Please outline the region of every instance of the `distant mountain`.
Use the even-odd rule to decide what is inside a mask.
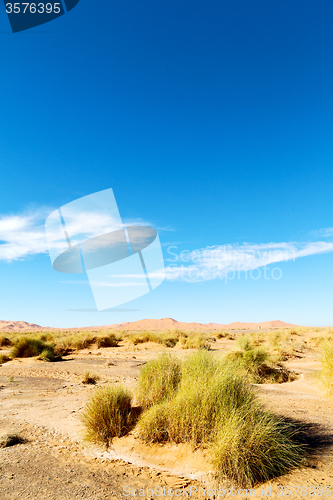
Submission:
[[[13,331],[18,332],[28,332],[45,330],[49,330],[51,328],[47,327],[42,327],[36,324],[30,323],[23,321],[1,321],[0,319],[0,331],[4,331],[9,332]]]
[[[228,324],[208,323],[203,324],[195,322],[190,323],[180,322],[171,318],[163,318],[161,319],[145,319],[133,322],[128,322],[110,325],[75,328],[67,328],[66,330],[103,330],[107,329],[136,331],[149,330],[174,330],[174,329],[199,331],[210,330],[233,329],[241,330],[248,329],[254,329],[293,328],[297,328],[297,325],[286,323],[279,320],[256,323],[252,323],[236,322]],[[46,330],[65,330],[59,328],[43,327],[36,324],[29,323],[22,321],[10,322],[12,321],[0,321],[0,331],[15,332],[41,331]]]
[[[134,322],[127,322],[109,326],[110,329],[125,330],[170,330],[174,329],[189,330],[204,330],[237,329],[243,330],[244,329],[256,329],[261,328],[261,329],[284,328],[295,328],[297,325],[286,323],[279,320],[256,323],[247,323],[237,322],[228,324],[208,323],[204,324],[195,322],[191,323],[179,322],[177,320],[170,318],[164,318],[162,319],[147,319]]]

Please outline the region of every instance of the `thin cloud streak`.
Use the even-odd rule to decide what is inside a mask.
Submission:
[[[45,233],[45,221],[48,216],[54,209],[46,208],[39,209],[16,215],[0,215],[0,261],[10,262],[27,259],[40,254],[48,253],[48,251],[63,251],[64,239],[64,234],[59,235],[59,232],[49,233],[47,240]],[[112,226],[114,220],[104,214],[89,213],[87,212],[75,221],[71,221],[68,225],[68,229],[72,235],[78,235],[84,231],[85,235],[89,238],[108,232]],[[145,221],[141,219],[126,220],[126,225],[139,226],[137,225],[153,226],[150,222]],[[75,244],[75,236],[73,240]]]

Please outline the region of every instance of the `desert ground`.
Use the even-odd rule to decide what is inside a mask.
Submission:
[[[16,358],[0,365],[0,435],[18,433],[25,442],[0,449],[0,496],[3,500],[26,499],[73,499],[84,498],[93,500],[133,498],[123,494],[133,489],[142,498],[159,498],[146,488],[164,487],[166,497],[176,490],[183,496],[219,498],[209,462],[202,449],[193,450],[189,445],[161,444],[146,445],[132,432],[127,436],[115,439],[110,449],[86,443],[80,414],[96,387],[111,383],[120,383],[134,392],[142,365],[165,351],[183,358],[196,350],[195,346],[186,348],[178,343],[172,347],[150,341],[133,344],[129,336],[146,330],[159,331],[177,329],[202,335],[213,354],[218,356],[234,349],[238,339],[245,335],[267,340],[279,331],[285,340],[284,366],[296,375],[292,382],[255,384],[264,404],[275,412],[303,424],[306,429],[309,452],[304,466],[264,484],[256,485],[251,496],[278,498],[289,494],[278,486],[291,486],[291,496],[297,497],[310,496],[310,487],[333,487],[333,399],[328,396],[318,377],[321,366],[321,340],[331,334],[328,328],[302,328],[280,322],[268,322],[259,324],[207,325],[179,323],[170,319],[109,326],[101,329],[116,331],[123,336],[116,347],[98,347],[92,344],[87,348],[73,350],[55,362],[46,362],[35,358]],[[22,322],[1,322],[0,327],[7,338],[20,332],[29,335],[53,330]],[[251,494],[227,483],[218,488],[225,488],[226,496],[246,497]],[[86,370],[99,377],[95,385],[82,383]],[[2,346],[0,354],[10,354],[10,347]],[[305,488],[302,494],[297,485]]]

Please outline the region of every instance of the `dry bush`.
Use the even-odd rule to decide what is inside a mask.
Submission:
[[[52,344],[48,344],[37,338],[33,338],[23,337],[16,342],[11,352],[11,358],[23,358],[39,356],[41,355],[41,358],[52,362],[55,358],[54,351],[54,347]]]
[[[94,385],[98,381],[100,377],[96,374],[90,373],[89,371],[85,371],[82,381],[83,384],[92,384]]]
[[[145,331],[140,332],[130,333],[127,336],[128,340],[135,345],[148,342],[153,342],[164,345],[167,347],[174,347],[178,341],[178,334],[173,332],[163,332]]]
[[[125,435],[130,429],[132,425],[133,419],[131,411],[131,400],[133,396],[119,384],[102,387],[96,389],[92,397],[86,406],[81,416],[81,420],[85,428],[85,438],[90,441],[99,444],[104,444],[107,448],[111,445],[113,438]]]
[[[280,363],[276,362],[272,356],[262,347],[255,347],[248,336],[242,336],[236,341],[237,350],[227,354],[226,359],[236,364],[238,369],[238,370],[248,377],[249,382],[258,384],[263,383],[280,383],[289,382],[296,379],[296,374],[285,367]]]
[[[209,342],[207,338],[208,337],[203,334],[197,333],[191,333],[193,334],[189,334],[186,336],[182,335],[179,340],[180,344],[180,346],[184,349],[203,349],[210,350],[210,346]]]
[[[26,442],[27,441],[23,438],[17,433],[11,433],[13,434],[9,434],[0,437],[0,448],[8,447],[13,446],[17,444],[21,444]]]
[[[3,364],[11,360],[11,358],[5,354],[0,354],[0,364]]]
[[[118,347],[119,343],[119,340],[114,333],[110,333],[109,335],[105,336],[97,337],[96,342],[97,347],[99,348]]]
[[[225,331],[219,331],[221,332],[217,332],[216,335],[217,339],[226,338],[229,334],[229,332]]]
[[[12,345],[12,341],[6,337],[4,336],[0,336],[0,347],[5,347],[10,346]]]

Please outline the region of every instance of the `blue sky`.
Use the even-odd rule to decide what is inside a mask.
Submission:
[[[24,32],[12,34],[4,7],[0,8],[0,169],[1,173],[0,222],[0,320],[21,320],[58,327],[109,324],[146,318],[173,317],[182,321],[216,322],[281,320],[304,325],[333,325],[333,199],[332,195],[333,165],[333,0],[286,0],[152,1],[92,2],[82,0],[71,12],[47,24]],[[49,213],[74,199],[112,187],[124,221],[148,222],[158,230],[165,258],[175,260],[167,248],[173,244],[172,252],[188,251],[191,258],[206,249],[220,249],[232,256],[254,252],[253,270],[268,262],[269,278],[253,279],[243,271],[232,280],[218,277],[192,282],[173,274],[158,289],[111,312],[68,311],[95,308],[89,285],[68,283],[72,279],[53,270],[43,243],[43,222]],[[273,279],[270,274],[276,266],[282,271],[281,279]],[[166,260],[165,265],[196,265],[179,259],[176,263]]]

